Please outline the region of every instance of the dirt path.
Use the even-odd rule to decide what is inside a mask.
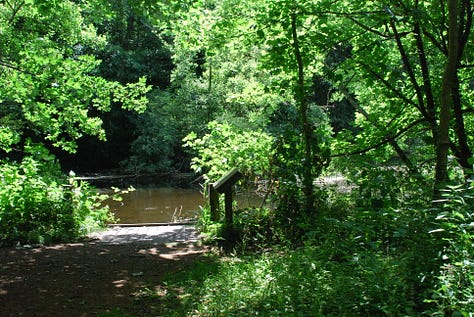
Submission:
[[[166,243],[168,244],[133,241],[123,244],[104,243],[99,240],[85,243],[65,244],[36,248],[21,249],[13,248],[0,248],[0,316],[94,316],[118,308],[137,316],[142,316],[148,314],[148,309],[133,299],[145,287],[158,287],[167,274],[178,274],[190,266],[206,250],[192,242]]]

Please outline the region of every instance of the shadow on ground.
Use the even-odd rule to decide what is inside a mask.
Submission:
[[[163,278],[187,273],[189,269],[207,250],[191,242],[181,243],[145,243],[108,244],[97,242],[66,244],[30,249],[0,248],[0,316],[99,316],[105,312],[116,310],[126,312],[133,316],[146,316],[161,309],[147,304],[142,293],[151,287],[158,291],[162,285]]]

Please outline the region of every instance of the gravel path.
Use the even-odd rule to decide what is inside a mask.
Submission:
[[[104,232],[93,234],[91,238],[96,238],[100,242],[110,244],[121,244],[141,242],[150,243],[156,243],[189,242],[196,242],[199,237],[194,226],[192,225],[177,225],[174,224],[170,225],[160,225],[138,226],[115,226]]]

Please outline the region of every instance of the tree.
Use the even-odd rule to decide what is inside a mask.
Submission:
[[[105,39],[97,35],[93,26],[85,21],[81,14],[81,5],[71,1],[11,0],[0,3],[0,26],[2,30],[2,37],[0,41],[0,96],[0,111],[1,115],[0,142],[1,149],[7,153],[16,150],[22,152],[21,148],[27,139],[57,147],[72,153],[77,149],[76,140],[85,135],[93,135],[105,140],[105,135],[100,118],[91,115],[91,110],[108,111],[112,102],[120,103],[124,108],[142,111],[147,103],[145,93],[149,90],[143,77],[135,83],[123,85],[94,75],[101,62],[83,51],[87,47],[98,47],[104,45]]]
[[[366,113],[365,118],[373,127],[358,121],[365,131],[372,131],[363,142],[367,151],[374,148],[374,142],[379,146],[416,137],[409,131],[420,131],[413,128],[423,127],[430,131],[429,141],[435,161],[436,168],[434,176],[436,183],[443,183],[448,180],[447,163],[448,148],[455,157],[459,165],[466,171],[470,168],[469,159],[472,155],[472,140],[468,136],[473,125],[465,125],[472,107],[469,84],[472,73],[469,63],[470,57],[472,18],[472,6],[470,1],[460,1],[446,6],[444,2],[414,1],[390,2],[381,8],[376,2],[368,2],[363,5],[348,0],[344,5],[323,2],[313,13],[320,18],[320,27],[336,36],[326,41],[326,48],[348,41],[352,47],[351,57],[334,70],[337,76],[333,78],[343,93],[349,91],[354,92],[357,97],[358,107]],[[422,162],[425,158],[412,156],[409,161]],[[406,155],[413,149],[401,148]],[[361,154],[365,150],[353,152]]]
[[[212,116],[222,121],[228,120],[241,126],[254,129],[269,124],[274,113],[279,112],[280,105],[297,106],[299,118],[295,127],[291,121],[287,126],[292,126],[292,133],[288,130],[278,132],[274,131],[277,141],[275,146],[285,152],[275,159],[281,172],[280,177],[290,176],[291,180],[281,179],[286,185],[289,181],[294,187],[296,196],[300,194],[299,179],[303,180],[305,201],[303,208],[308,216],[314,212],[314,195],[313,182],[327,162],[329,147],[325,138],[326,122],[321,116],[310,114],[310,88],[316,69],[317,62],[310,57],[317,51],[311,47],[311,39],[307,35],[313,35],[303,3],[295,4],[289,1],[263,1],[258,2],[229,0],[216,2],[211,1],[194,3],[185,18],[176,27],[176,54],[187,62],[178,61],[175,75],[178,83],[187,82],[178,74],[190,74],[183,71],[182,65],[190,65],[193,57],[189,57],[190,52],[204,53],[203,78],[197,78],[208,91],[202,93],[208,96],[216,96],[217,103]],[[283,149],[289,147],[298,152],[297,158],[290,155]],[[302,161],[304,168],[299,168]],[[320,121],[313,121],[316,117]]]
[[[63,166],[72,168],[77,171],[97,171],[102,172],[114,169],[124,169],[135,172],[145,171],[150,172],[166,169],[171,169],[170,162],[174,156],[170,143],[180,142],[171,134],[165,134],[173,128],[170,117],[160,111],[154,111],[164,105],[155,97],[159,92],[168,88],[173,64],[171,58],[170,45],[171,39],[152,23],[155,19],[156,10],[138,1],[108,1],[107,14],[102,14],[102,19],[92,20],[92,12],[87,12],[85,18],[93,21],[98,33],[108,39],[103,47],[87,47],[83,50],[102,60],[95,74],[110,81],[116,81],[124,85],[136,82],[141,77],[146,77],[146,83],[153,87],[147,95],[149,101],[146,110],[140,114],[122,108],[120,103],[113,102],[109,112],[96,114],[102,121],[108,139],[105,143],[92,136],[81,139],[78,144],[78,151],[72,155],[59,153]]]
[[[303,168],[298,175],[302,180],[305,201],[302,212],[307,216],[314,214],[314,193],[313,182],[327,163],[329,153],[324,133],[326,122],[319,117],[319,121],[312,121],[310,114],[310,90],[312,79],[321,69],[318,56],[324,56],[315,49],[313,42],[316,30],[313,26],[313,18],[308,13],[308,9],[314,5],[307,1],[270,1],[260,8],[258,19],[258,34],[263,42],[263,46],[269,47],[269,51],[264,58],[263,64],[275,73],[279,73],[280,87],[288,86],[292,88],[292,95],[289,101],[295,103],[299,119],[299,128],[294,130],[295,136],[300,132],[302,141],[301,154],[301,162],[292,162],[292,164],[302,164]],[[268,13],[266,16],[262,9]]]
[[[459,94],[459,90],[456,86],[458,81],[457,74],[457,70],[461,57],[460,50],[463,50],[465,43],[460,42],[458,19],[461,20],[459,14],[459,1],[453,0],[449,0],[447,4],[448,26],[447,53],[441,86],[440,108],[439,115],[439,133],[436,148],[436,152],[437,156],[436,161],[435,178],[438,183],[443,184],[449,179],[448,172],[448,154],[450,143],[449,137],[450,117],[451,109],[455,109],[455,101]],[[458,124],[460,129],[456,130],[459,143],[459,161],[465,168],[469,168],[467,161],[472,155],[471,151],[467,143],[462,115]],[[468,19],[472,21],[472,11]],[[472,10],[470,6],[464,9]],[[458,104],[456,108],[462,107]]]
[[[146,93],[149,89],[144,78],[137,79],[135,83],[123,84],[96,75],[101,61],[88,54],[88,50],[101,48],[106,42],[104,37],[98,36],[94,28],[81,14],[93,5],[99,7],[99,1],[6,0],[0,3],[0,102],[0,177],[5,184],[0,191],[0,243],[46,243],[69,240],[85,234],[111,220],[111,215],[102,202],[108,195],[98,195],[87,183],[78,181],[71,172],[68,179],[61,170],[54,156],[50,154],[51,147],[73,153],[77,150],[77,140],[87,135],[105,140],[105,132],[98,113],[109,111],[112,103],[119,104],[126,109],[142,111],[147,103]]]
[[[259,130],[267,124],[266,116],[278,102],[279,96],[265,90],[265,84],[269,79],[268,71],[259,68],[258,59],[262,51],[258,45],[245,40],[243,32],[250,23],[249,5],[239,1],[208,1],[193,3],[175,12],[165,11],[167,15],[172,16],[162,31],[168,37],[174,39],[168,46],[173,53],[174,68],[172,72],[170,86],[165,89],[155,90],[150,97],[149,111],[143,116],[138,117],[139,127],[138,138],[132,143],[133,155],[127,162],[126,167],[139,170],[164,168],[168,169],[188,167],[190,162],[189,154],[181,149],[181,140],[192,131],[201,137],[210,132],[208,123],[215,120],[245,130]],[[164,12],[160,8],[160,13],[149,20],[157,19]]]

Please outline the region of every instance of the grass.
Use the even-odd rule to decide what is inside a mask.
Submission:
[[[178,275],[169,276],[160,287],[150,285],[137,300],[151,308],[151,316],[380,316],[474,316],[472,248],[472,204],[463,204],[452,206],[448,205],[439,210],[419,208],[396,209],[359,211],[338,218],[330,217],[321,218],[318,227],[308,232],[304,242],[300,241],[297,248],[279,247],[262,240],[265,249],[251,247],[252,253],[233,255],[209,254]],[[267,224],[259,213],[257,218],[246,218],[243,237],[258,237],[255,233],[266,232]]]
[[[397,265],[394,260],[383,258],[358,258],[342,263],[324,259],[317,248],[306,246],[295,250],[283,249],[261,254],[255,254],[244,256],[227,256],[209,255],[196,263],[193,267],[179,275],[169,276],[160,287],[152,286],[146,288],[136,299],[151,308],[152,316],[396,316],[414,316],[409,286],[396,272]]]
[[[285,244],[299,247],[281,247],[274,245],[280,241],[280,232],[272,230],[279,226],[269,214],[251,210],[234,214],[237,230],[230,233],[240,233],[237,250],[250,253],[231,255],[209,254],[179,275],[169,276],[159,288],[152,286],[146,289],[138,300],[152,308],[151,316],[354,316],[474,316],[474,285],[473,236],[472,185],[466,193],[463,188],[454,188],[446,194],[444,206],[426,205],[422,202],[407,203],[399,208],[373,209],[346,205],[345,201],[322,210],[319,217],[314,224],[302,222],[308,229],[300,241]],[[214,236],[226,238],[224,228],[213,226],[206,228],[214,232]]]

